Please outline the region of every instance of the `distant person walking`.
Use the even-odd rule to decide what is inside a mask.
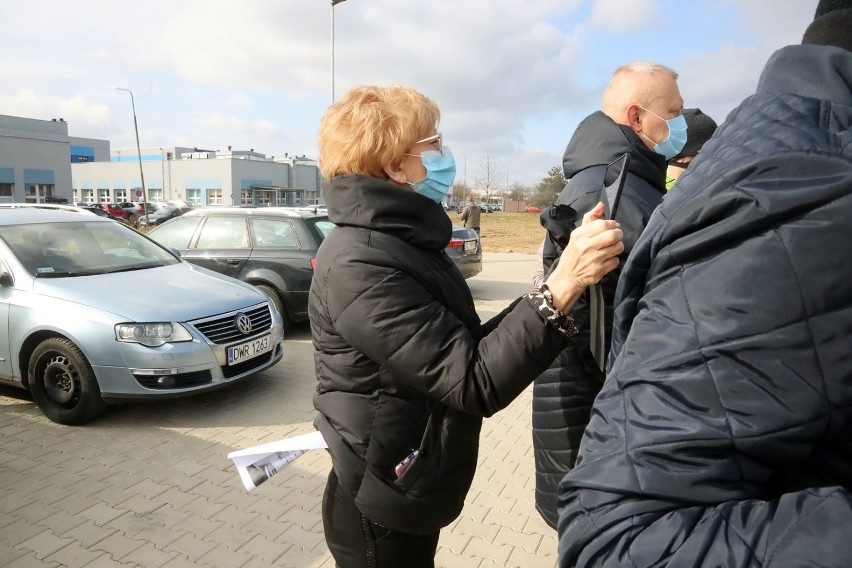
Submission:
[[[480,219],[481,213],[479,207],[474,202],[472,196],[468,196],[466,200],[466,205],[460,214],[460,218],[464,223],[464,227],[474,229],[479,236],[480,232]]]

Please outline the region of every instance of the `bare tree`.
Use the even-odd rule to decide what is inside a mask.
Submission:
[[[451,199],[454,204],[463,203],[468,195],[470,195],[470,189],[463,183],[457,182],[452,186],[451,195]]]
[[[533,194],[535,190],[529,186],[524,185],[516,182],[511,185],[507,197],[513,200],[529,200],[529,197]]]
[[[504,177],[505,167],[490,157],[490,151],[486,151],[485,156],[479,167],[478,173],[474,179],[474,188],[482,194],[486,203],[490,203],[490,199],[492,195],[497,193],[501,188],[505,188],[505,179]]]

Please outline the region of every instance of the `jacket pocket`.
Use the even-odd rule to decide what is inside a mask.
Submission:
[[[440,434],[445,410],[442,405],[430,412],[418,450],[418,454],[400,477],[393,480],[394,485],[406,492],[413,489],[417,485],[420,490],[425,489],[429,481],[434,479],[438,474],[440,463]],[[428,472],[422,483],[417,483],[427,470]]]

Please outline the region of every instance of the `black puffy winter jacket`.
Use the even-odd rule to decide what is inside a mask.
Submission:
[[[309,308],[318,384],[314,402],[319,414],[314,422],[328,444],[335,473],[363,515],[381,525],[404,533],[429,534],[452,522],[461,510],[476,467],[481,419],[507,406],[553,359],[568,341],[524,299],[481,327],[467,283],[444,250],[451,237],[451,222],[440,205],[414,192],[368,176],[350,175],[335,178],[326,192],[330,219],[338,225],[319,248],[310,295]],[[422,451],[413,465],[397,480],[394,467],[414,449]]]
[[[572,309],[572,315],[579,332],[573,343],[562,352],[545,372],[535,380],[532,415],[534,456],[536,468],[536,507],[546,522],[555,529],[557,522],[557,488],[559,482],[574,464],[581,436],[588,422],[592,404],[603,383],[603,376],[590,350],[590,317],[587,291]],[[621,225],[625,250],[620,259],[623,264],[664,194],[666,163],[664,157],[648,149],[631,127],[617,124],[599,110],[581,122],[566,148],[563,159],[564,174],[569,180],[559,197],[558,204],[567,206],[575,219],[572,229],[580,224],[583,215],[598,203],[607,164],[626,153],[631,155],[630,166],[616,219]],[[605,346],[609,344],[609,333],[612,321],[612,305],[620,267],[604,277],[600,284],[604,301]],[[544,252],[544,264],[546,271],[557,252],[553,242],[547,241]]]
[[[730,114],[654,215],[621,274],[611,356],[614,360],[586,431],[576,467],[560,485],[560,566],[849,566],[852,561],[852,288],[848,267],[852,252],[852,53],[835,47],[803,45],[784,48],[770,58],[755,93]]]

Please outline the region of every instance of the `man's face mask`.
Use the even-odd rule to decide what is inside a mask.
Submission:
[[[664,119],[651,111],[640,106],[640,108],[655,117],[666,122],[668,130],[668,134],[667,138],[659,143],[655,143],[643,133],[639,133],[647,140],[655,144],[654,150],[665,157],[667,161],[670,160],[682,151],[687,141],[687,125],[685,119],[681,114],[671,119]]]

